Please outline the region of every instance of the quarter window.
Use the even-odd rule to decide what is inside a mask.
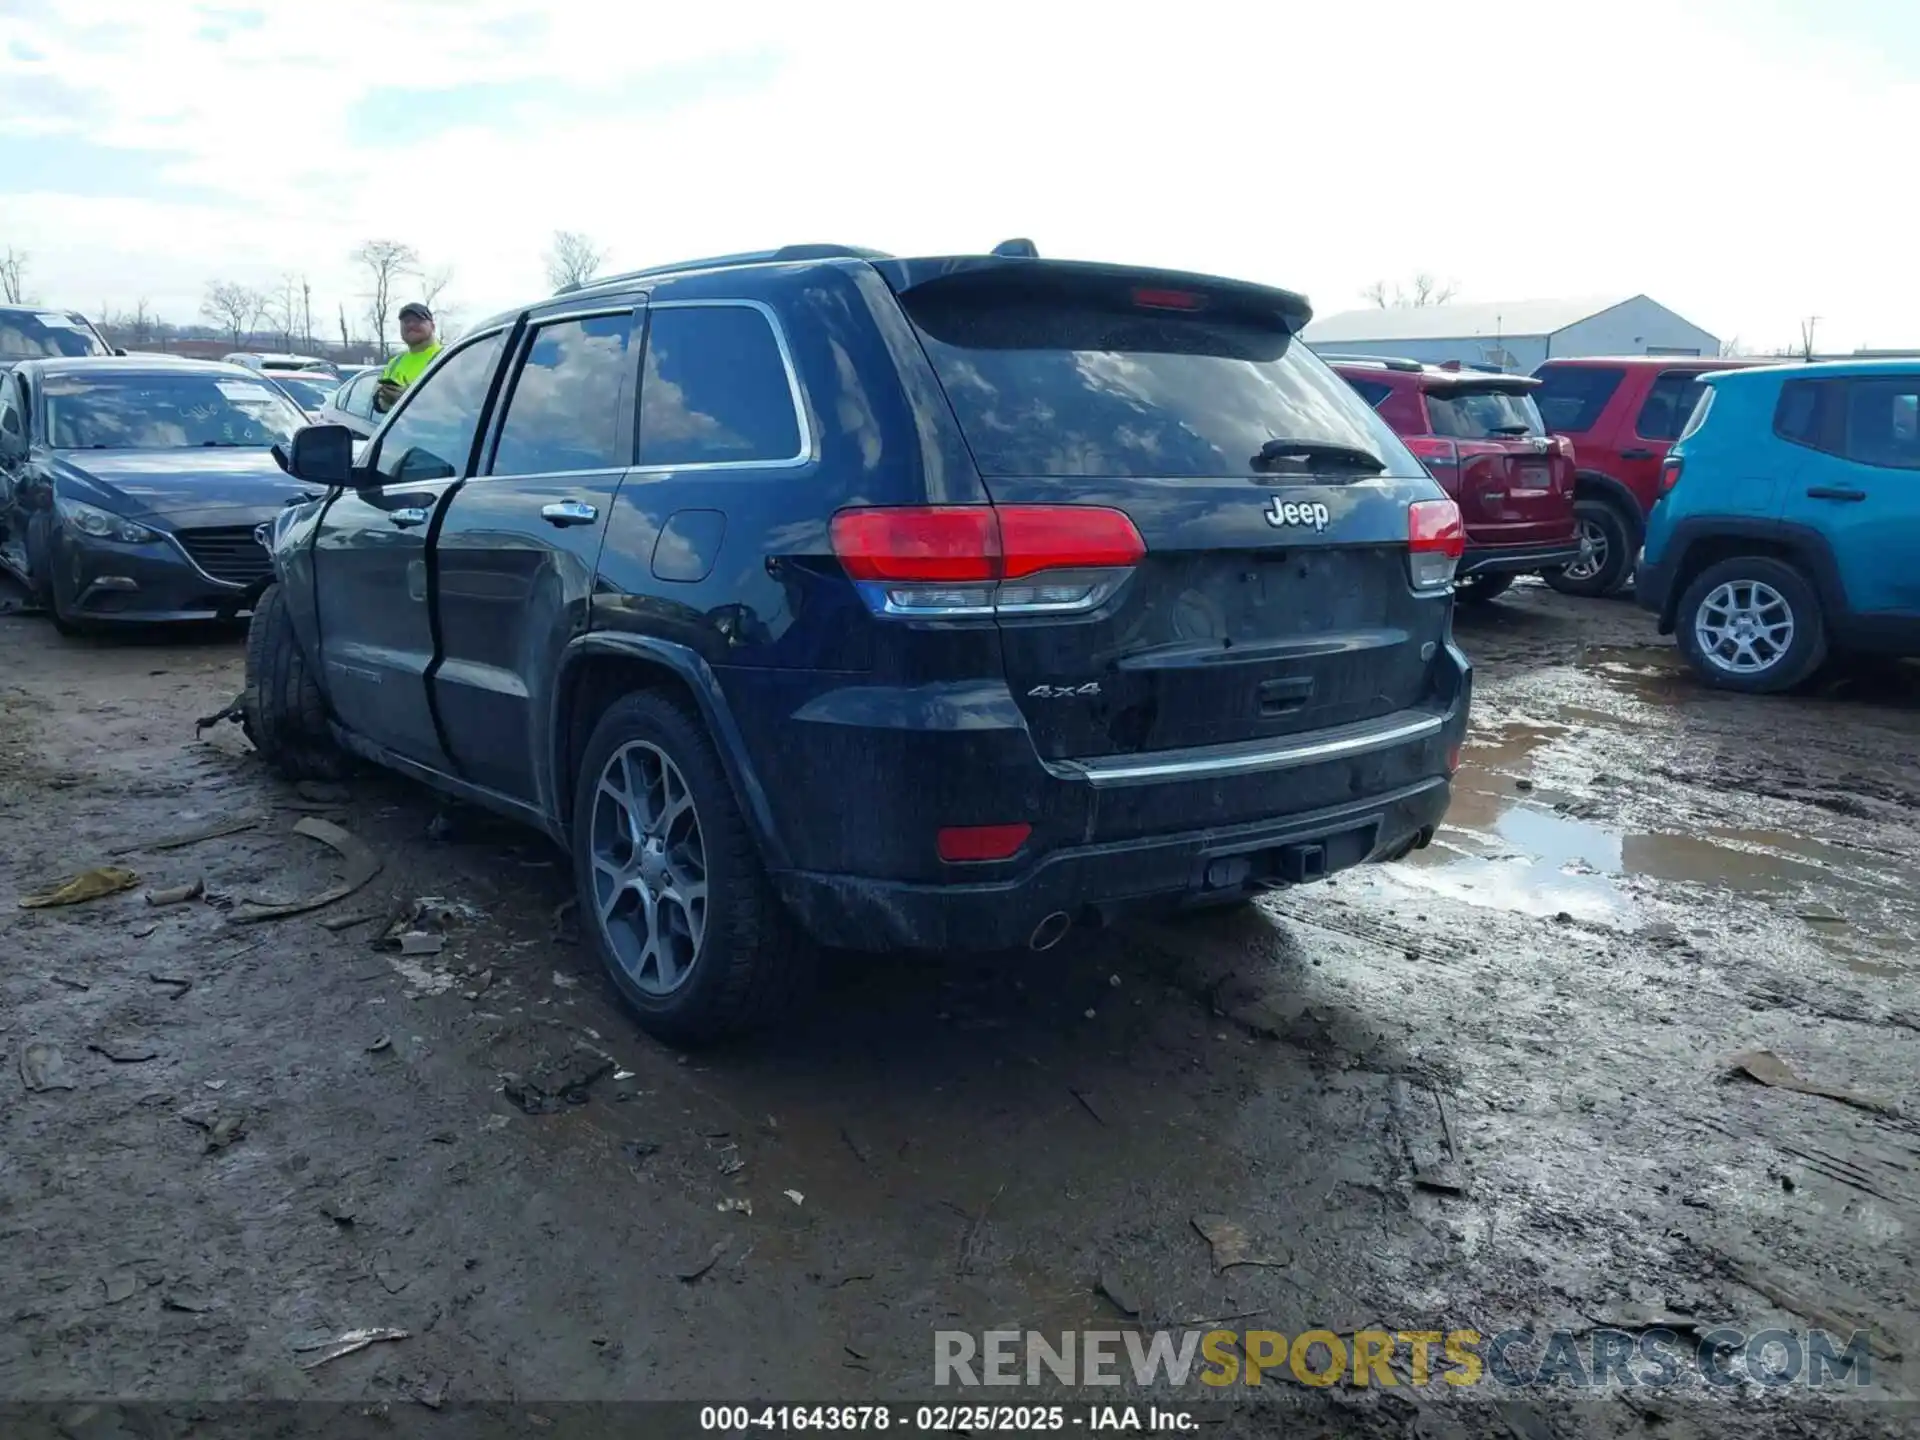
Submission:
[[[491,470],[494,475],[525,475],[617,468],[627,463],[618,446],[621,398],[634,315],[627,313],[553,322],[536,330],[508,402]]]
[[[1669,371],[1657,376],[1635,421],[1635,431],[1641,438],[1670,441],[1676,439],[1690,417],[1704,387],[1696,371]]]
[[[476,429],[503,346],[503,336],[497,332],[448,355],[405,396],[403,405],[382,432],[375,469],[383,482],[411,482],[453,478],[465,473]]]
[[[1578,434],[1592,430],[1625,376],[1620,369],[1588,366],[1548,365],[1536,373],[1543,384],[1533,395],[1548,430],[1557,433]]]
[[[1348,382],[1367,404],[1375,409],[1392,394],[1392,387],[1386,384],[1349,378]]]
[[[787,365],[767,317],[758,309],[742,305],[657,306],[650,314],[639,406],[639,465],[651,467],[796,463],[804,458],[801,426]]]
[[[1863,464],[1885,468],[1920,469],[1920,377],[1858,378],[1844,382],[1846,395],[1842,451],[1845,457]]]

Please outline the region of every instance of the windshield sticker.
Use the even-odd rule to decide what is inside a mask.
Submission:
[[[80,324],[76,319],[66,315],[49,312],[37,313],[36,318],[41,325],[51,328],[80,329]]]
[[[255,382],[220,380],[215,383],[221,394],[232,402],[271,403],[272,397],[265,387]]]

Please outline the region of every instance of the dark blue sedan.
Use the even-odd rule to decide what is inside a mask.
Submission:
[[[254,529],[311,488],[289,479],[270,452],[307,420],[282,390],[241,367],[220,363],[136,357],[34,359],[0,376],[0,567],[12,573],[66,631],[102,622],[170,622],[234,618],[247,612],[249,589],[268,574],[268,560]]]

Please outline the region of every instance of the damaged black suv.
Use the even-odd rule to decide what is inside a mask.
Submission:
[[[359,455],[344,428],[306,427],[281,452],[286,470],[325,495],[290,508],[266,532],[274,573],[251,622],[245,719],[258,748],[287,775],[326,774],[356,755],[543,829],[571,855],[588,932],[645,1027],[673,1040],[701,1040],[780,1015],[806,977],[813,946],[1048,949],[1078,922],[1237,900],[1424,845],[1442,817],[1467,720],[1470,667],[1451,639],[1452,581],[1463,538],[1457,509],[1381,420],[1296,338],[1311,312],[1294,293],[1198,275],[1043,260],[1018,241],[988,255],[915,260],[820,245],[664,267],[596,283],[488,321],[444,351]]]

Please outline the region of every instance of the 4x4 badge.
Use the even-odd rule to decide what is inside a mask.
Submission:
[[[1317,531],[1323,531],[1329,523],[1330,517],[1329,507],[1324,503],[1314,502],[1310,503],[1284,502],[1277,495],[1271,497],[1269,506],[1263,513],[1268,524],[1275,527],[1310,526]]]

